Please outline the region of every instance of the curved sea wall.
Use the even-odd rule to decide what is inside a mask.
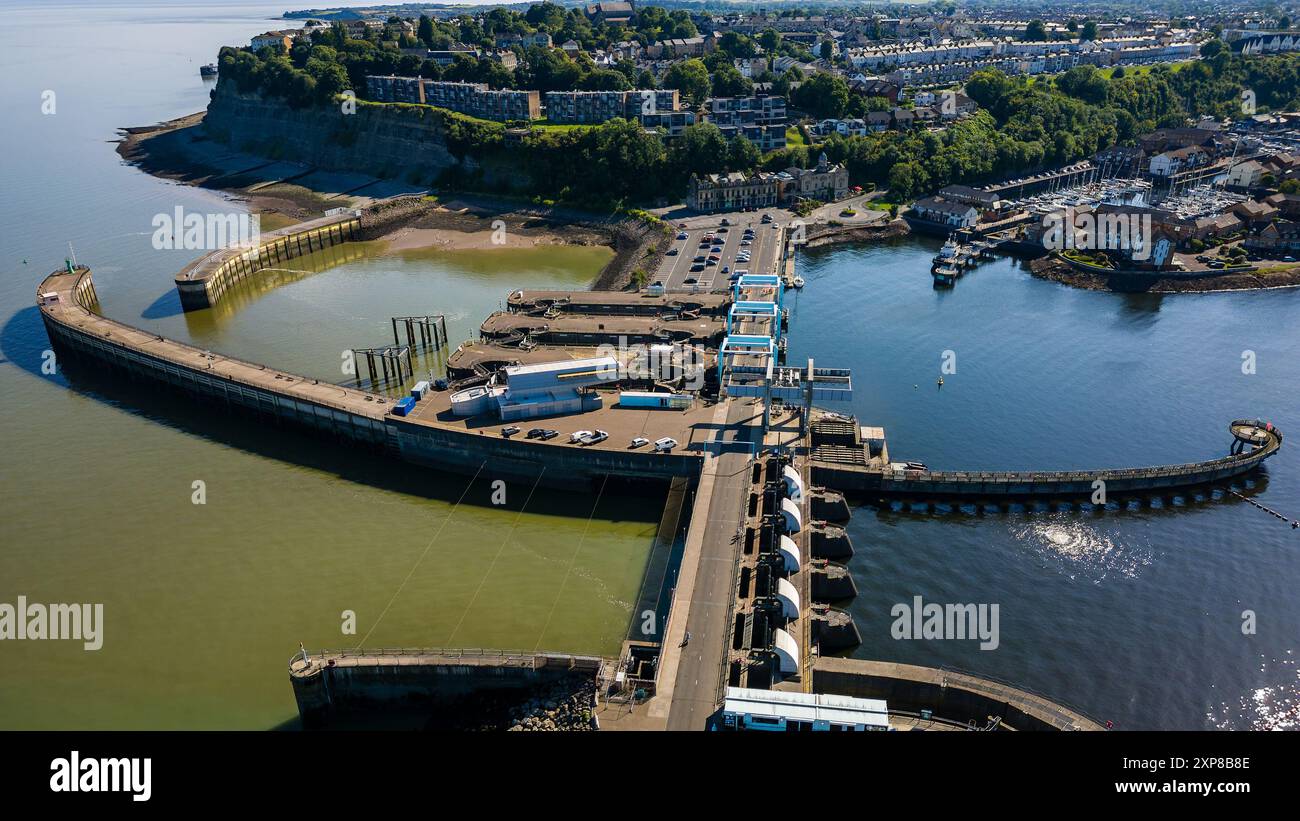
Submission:
[[[916,714],[927,711],[937,720],[984,728],[992,717],[1006,727],[1020,731],[1103,730],[1104,726],[1084,715],[1049,699],[1000,682],[962,672],[888,662],[819,656],[812,666],[812,692],[887,700],[891,713]]]
[[[300,256],[322,250],[356,238],[362,222],[357,214],[349,213],[291,226],[265,235],[259,246],[248,248],[230,248],[202,257],[184,268],[174,279],[183,309],[187,311],[209,308],[216,304],[226,291],[256,272],[279,265]]]
[[[104,365],[138,382],[169,387],[203,399],[205,403],[253,417],[258,424],[288,425],[330,440],[359,444],[409,462],[472,476],[487,466],[486,476],[524,479],[553,487],[591,487],[610,476],[659,481],[677,477],[696,478],[703,463],[702,454],[679,451],[669,455],[627,450],[577,449],[554,443],[489,435],[430,420],[413,420],[392,415],[389,398],[210,352],[103,317],[94,311],[97,301],[90,269],[83,266],[50,274],[38,287],[38,301],[46,331],[61,359],[74,358]]]

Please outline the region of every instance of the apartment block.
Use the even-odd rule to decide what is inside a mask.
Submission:
[[[540,117],[540,96],[537,91],[503,90],[492,90],[485,84],[435,81],[419,78],[384,76],[367,76],[367,87],[370,98],[380,102],[396,102],[419,103],[440,107],[479,118],[500,121],[536,119]]]
[[[640,119],[644,116],[678,111],[680,105],[678,92],[674,89],[647,89],[624,91],[578,91],[548,92],[546,96],[546,115],[550,122],[560,124],[599,124],[615,118]]]

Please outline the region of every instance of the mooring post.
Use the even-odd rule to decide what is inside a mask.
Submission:
[[[399,342],[396,322],[398,318],[394,317],[391,320],[394,343],[395,345]]]

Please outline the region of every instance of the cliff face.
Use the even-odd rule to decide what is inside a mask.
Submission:
[[[218,83],[204,121],[209,137],[236,149],[273,159],[291,160],[326,169],[356,172],[423,185],[433,185],[449,168],[464,176],[484,176],[479,160],[463,151],[455,152],[449,143],[447,123],[437,110],[421,107],[377,106],[359,102],[354,113],[346,114],[339,107],[295,109],[278,99],[239,93],[230,82]]]

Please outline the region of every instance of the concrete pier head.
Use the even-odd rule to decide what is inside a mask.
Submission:
[[[380,713],[394,710],[451,707],[472,696],[481,698],[485,693],[505,691],[540,691],[550,684],[576,677],[595,681],[606,661],[599,657],[484,650],[373,650],[360,649],[298,654],[290,661],[289,674],[303,726],[318,727],[332,718],[348,714]]]

